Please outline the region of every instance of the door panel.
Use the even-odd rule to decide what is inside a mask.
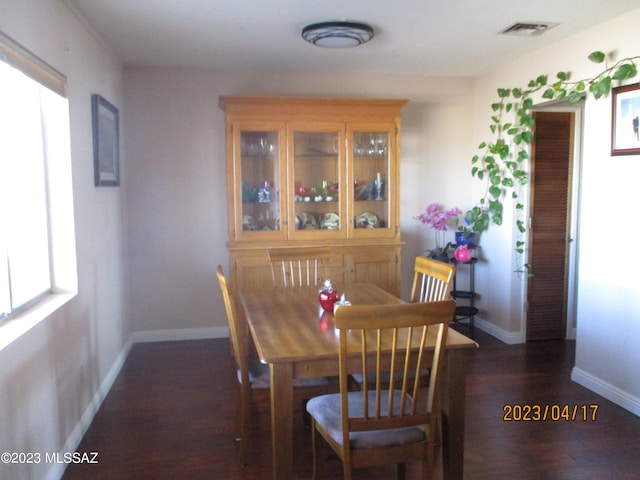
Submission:
[[[529,243],[529,261],[533,275],[528,282],[527,341],[565,338],[566,332],[567,298],[567,282],[571,170],[571,160],[573,156],[573,134],[574,114],[567,112],[538,112],[534,114],[535,122],[534,141],[532,147],[532,176],[531,219]]]

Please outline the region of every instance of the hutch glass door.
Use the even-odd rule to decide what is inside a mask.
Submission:
[[[341,198],[341,182],[343,178],[344,138],[344,124],[321,124],[315,123],[311,125],[292,125],[292,155],[291,182],[293,187],[293,229],[290,223],[290,236],[297,238],[309,238],[315,239],[345,236],[344,204]]]
[[[362,126],[353,126],[348,130],[350,163],[351,169],[350,178],[353,183],[352,222],[350,236],[359,237],[368,237],[393,236],[397,233],[394,220],[395,216],[391,210],[397,196],[396,186],[397,182],[395,170],[391,168],[390,159],[394,153],[395,144],[393,134],[394,130],[393,125],[389,125],[388,129],[378,124],[372,127]]]
[[[282,208],[280,197],[280,191],[283,186],[280,157],[282,142],[283,129],[268,130],[250,127],[239,130],[236,147],[240,153],[240,173],[236,187],[241,197],[241,219],[236,219],[238,238],[256,240],[262,236],[266,238],[281,237],[285,235],[286,229],[280,223]]]

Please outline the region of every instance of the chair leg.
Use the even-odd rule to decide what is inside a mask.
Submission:
[[[324,469],[324,465],[323,448],[324,440],[318,432],[317,433],[315,421],[312,417],[311,420],[311,433],[313,460],[313,471],[312,480],[319,480],[323,477]]]
[[[252,401],[250,393],[240,386],[241,405],[240,408],[240,456],[239,460],[241,465],[243,466],[247,465],[248,458],[249,442],[251,435],[250,428],[251,430],[251,403]]]
[[[404,463],[398,463],[397,466],[397,479],[400,480],[405,480],[406,476],[406,464]]]

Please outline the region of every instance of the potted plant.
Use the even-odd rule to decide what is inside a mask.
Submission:
[[[478,244],[476,243],[478,234],[473,227],[473,215],[472,211],[467,211],[461,222],[459,217],[456,220],[456,228],[457,230],[455,234],[456,244],[458,246],[466,245],[468,247],[474,247]]]
[[[521,88],[497,88],[498,100],[491,104],[492,114],[490,124],[491,138],[477,146],[480,152],[473,156],[471,175],[486,183],[484,193],[477,204],[465,216],[465,221],[469,221],[472,231],[479,232],[487,229],[491,223],[501,226],[503,217],[503,199],[508,191],[515,202],[516,226],[522,237],[516,240],[515,247],[516,254],[524,255],[526,225],[523,213],[524,205],[518,201],[519,189],[528,183],[529,175],[526,169],[526,161],[529,157],[529,149],[533,139],[534,117],[533,119],[534,97],[539,94],[544,100],[566,101],[570,104],[574,104],[590,93],[596,99],[606,97],[610,93],[613,81],[623,81],[635,77],[638,72],[636,64],[640,56],[634,56],[617,61],[613,66],[607,66],[595,76],[573,81],[569,71],[561,71],[556,74],[555,80],[550,80],[548,75],[540,75]],[[589,60],[598,64],[604,63],[608,56],[599,50],[589,54]],[[526,270],[530,269],[529,264],[523,264]]]
[[[425,252],[427,256],[441,261],[448,262],[450,257],[448,250],[455,245],[451,242],[445,243],[445,232],[449,230],[449,224],[452,219],[457,217],[461,214],[461,210],[457,208],[453,208],[446,210],[439,203],[431,203],[426,208],[424,212],[413,218],[428,226],[434,230],[436,247]]]

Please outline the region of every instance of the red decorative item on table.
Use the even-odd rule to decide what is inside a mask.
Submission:
[[[339,300],[339,295],[337,291],[333,289],[331,281],[327,279],[324,283],[324,287],[319,291],[319,300],[322,307],[325,311],[329,312],[333,312],[333,307],[335,303]]]

